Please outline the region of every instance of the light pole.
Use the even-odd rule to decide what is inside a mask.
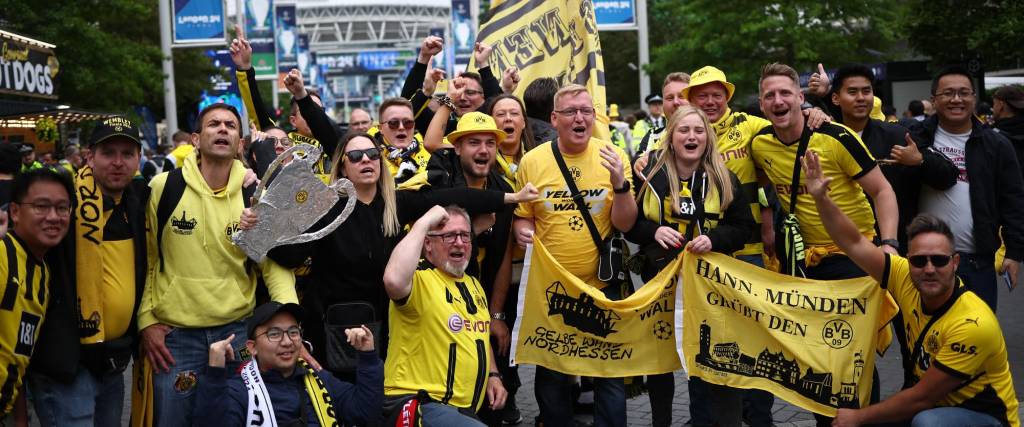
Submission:
[[[171,34],[171,19],[170,4],[172,0],[159,0],[160,37],[162,56],[162,63],[164,95],[164,104],[168,138],[178,130],[174,73]]]

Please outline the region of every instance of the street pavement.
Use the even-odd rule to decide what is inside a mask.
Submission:
[[[1024,282],[1020,282],[1022,290],[1010,293],[1000,281],[1000,293],[997,313],[1007,345],[1014,385],[1019,401],[1024,394],[1024,317]],[[875,359],[881,380],[881,393],[883,399],[897,392],[903,380],[900,353],[895,341],[882,358]],[[523,385],[515,397],[524,419],[522,426],[532,425],[534,419],[539,413],[533,392],[534,367],[525,365],[520,367],[520,375],[523,381]],[[773,410],[774,425],[781,427],[802,427],[815,425],[812,415],[807,411],[776,398]],[[673,404],[673,425],[683,425],[689,418],[688,408],[689,402],[685,376],[680,372],[675,374],[676,394]],[[646,393],[627,402],[628,426],[651,426],[651,413],[648,399]],[[126,393],[126,400],[122,426],[128,426],[130,393]],[[592,423],[592,416],[585,414],[575,416],[579,422],[585,424]],[[126,391],[130,389],[130,367],[126,375]],[[31,426],[40,426],[33,412]],[[1024,407],[1018,410],[1024,420]]]

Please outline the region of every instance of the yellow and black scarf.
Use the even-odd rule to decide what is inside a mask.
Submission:
[[[103,342],[106,338],[103,326],[104,295],[101,245],[103,241],[103,229],[106,223],[102,193],[94,178],[91,168],[85,165],[76,175],[75,190],[77,202],[75,222],[77,290],[79,309],[79,331],[81,344],[90,344]]]

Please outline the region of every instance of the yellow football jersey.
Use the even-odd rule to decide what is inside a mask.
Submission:
[[[998,320],[987,304],[972,292],[967,290],[959,280],[950,301],[932,313],[926,313],[921,304],[920,294],[911,279],[909,261],[902,257],[887,254],[885,279],[882,286],[887,288],[900,307],[904,324],[896,326],[905,328],[908,346],[916,345],[924,327],[935,317],[939,317],[927,331],[921,343],[920,357],[913,362],[915,380],[919,380],[931,366],[964,381],[961,385],[938,402],[938,406],[961,407],[988,414],[1008,425],[1019,427],[1018,404],[1009,367],[1006,345]]]
[[[10,412],[18,392],[22,384],[24,375],[45,317],[49,294],[49,272],[44,262],[27,253],[24,245],[13,233],[9,233],[2,241],[0,248],[0,275],[3,291],[0,303],[0,364],[0,417]]]
[[[389,396],[410,395],[424,389],[434,400],[457,407],[478,410],[484,400],[491,353],[489,339],[490,314],[485,293],[476,278],[467,275],[457,279],[436,268],[421,265],[413,276],[411,294],[401,303],[392,300],[389,311],[390,344],[385,367],[384,393]]]
[[[852,220],[863,235],[870,236],[874,234],[875,219],[874,214],[862,188],[856,181],[876,167],[875,160],[856,133],[839,124],[825,123],[818,129],[812,131],[804,127],[804,133],[811,132],[807,151],[814,150],[819,156],[824,177],[833,179],[829,185],[829,195],[842,212]],[[786,143],[779,140],[771,125],[760,130],[751,143],[755,165],[765,173],[775,188],[784,209],[788,211],[790,204],[792,179],[799,140]],[[796,214],[804,241],[811,245],[827,245],[833,242],[820,219],[813,197],[808,193],[805,185],[806,171],[801,168],[796,207]]]

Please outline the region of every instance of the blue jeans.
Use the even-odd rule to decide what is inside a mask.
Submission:
[[[240,366],[241,356],[238,351],[244,348],[247,337],[244,321],[237,321],[225,325],[205,328],[174,328],[165,338],[165,343],[175,362],[167,374],[156,369],[153,374],[154,396],[154,418],[156,427],[186,427],[192,425],[192,415],[198,382],[203,381],[209,357],[209,348],[212,343],[225,339],[232,334],[236,334],[232,345],[235,350],[234,361],[228,361],[226,367],[229,372],[234,372]]]
[[[462,413],[455,407],[437,402],[430,402],[419,407],[423,427],[486,427],[486,425],[475,419]]]
[[[990,415],[963,408],[955,407],[941,407],[923,411],[917,414],[913,419],[910,426],[914,427],[1001,427],[1002,423]]]
[[[535,384],[535,395],[540,411],[540,417],[545,426],[573,426],[572,376],[537,365],[536,369]],[[627,422],[625,388],[623,378],[593,378],[594,394],[594,427],[612,427],[625,426]],[[615,300],[621,299],[621,290],[616,286],[606,286],[603,292],[608,299]]]
[[[988,304],[994,313],[996,311],[998,292],[994,261],[992,257],[982,257],[975,254],[960,253],[960,261],[958,266],[957,273],[968,289],[972,291],[979,297]]]
[[[27,377],[27,386],[30,390],[32,401],[40,423],[43,427],[58,426],[77,427],[108,426],[120,425],[124,403],[124,384],[123,371],[98,377],[79,364],[74,382],[64,383],[39,373],[31,372]]]

